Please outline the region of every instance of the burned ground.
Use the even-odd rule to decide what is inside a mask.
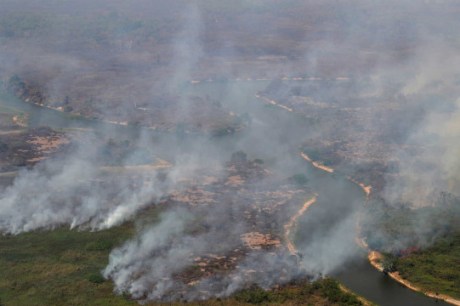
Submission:
[[[36,164],[36,163],[53,155],[64,149],[64,148],[69,142],[65,135],[54,131],[49,128],[35,128],[37,129],[21,130],[16,133],[0,134],[0,168],[2,172],[15,171],[22,167],[31,167]]]
[[[46,111],[59,111],[63,119],[86,119],[83,125],[99,122],[105,131],[54,131],[46,128],[26,127],[27,114],[0,115],[0,180],[12,185],[3,192],[1,229],[12,234],[67,225],[72,228],[99,230],[133,221],[140,228],[135,237],[114,249],[104,276],[113,280],[117,292],[129,294],[136,300],[181,299],[224,296],[253,282],[266,289],[295,278],[298,265],[292,248],[286,249],[285,227],[314,194],[310,182],[297,161],[299,148],[311,158],[314,166],[334,176],[347,175],[367,193],[372,185],[371,200],[387,197],[378,220],[381,235],[372,235],[372,226],[362,228],[373,247],[394,251],[387,240],[413,244],[395,233],[386,217],[412,212],[404,208],[395,213],[386,204],[422,205],[435,203],[426,193],[439,194],[440,189],[455,193],[459,185],[457,164],[458,80],[458,4],[453,1],[428,1],[415,5],[409,1],[370,2],[277,0],[228,2],[169,0],[124,2],[103,0],[71,2],[3,0],[0,16],[0,89]],[[313,240],[326,241],[329,225],[317,225]],[[163,206],[169,212],[148,224],[152,207]],[[267,166],[237,151],[226,164],[229,152],[243,148],[254,157],[267,158]],[[400,229],[407,236],[421,225],[409,222],[414,227]],[[137,130],[131,136],[120,137],[123,128]],[[253,88],[253,100],[243,97],[247,87]],[[336,220],[343,219],[340,209],[331,212]],[[160,141],[146,139],[154,129]],[[443,226],[434,226],[434,237],[444,230]],[[105,282],[93,274],[91,280]],[[421,159],[420,163],[410,163],[413,158]],[[194,85],[210,90],[195,90]]]
[[[189,254],[193,260],[187,268],[173,276],[185,284],[192,287],[201,280],[230,275],[239,269],[238,265],[244,265],[244,260],[248,257],[257,257],[259,252],[263,250],[259,256],[271,255],[274,259],[292,256],[287,249],[284,239],[284,225],[295,212],[301,208],[303,204],[311,195],[311,191],[304,187],[293,184],[287,179],[276,178],[259,163],[250,160],[237,158],[238,154],[234,154],[232,161],[228,162],[222,173],[215,173],[215,178],[211,180],[208,174],[202,184],[194,185],[172,193],[164,205],[186,206],[194,217],[186,232],[192,235],[204,235],[211,234],[212,240],[216,242],[213,253]],[[251,268],[243,272],[249,284],[265,273],[268,267],[261,266],[258,271]],[[278,282],[283,283],[283,275],[279,274]],[[293,258],[292,267],[298,266]],[[220,223],[216,218],[224,218]],[[286,272],[285,281],[290,273]],[[288,263],[285,267],[291,269]]]

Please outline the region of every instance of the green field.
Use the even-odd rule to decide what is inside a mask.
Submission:
[[[83,232],[60,229],[49,231],[22,234],[17,236],[4,236],[0,238],[0,266],[0,300],[3,305],[61,305],[65,301],[65,305],[88,305],[90,300],[92,305],[123,305],[136,304],[113,294],[113,285],[102,278],[99,273],[106,265],[111,248],[121,243],[131,235],[131,229],[124,226],[105,231],[97,232]]]
[[[431,247],[425,250],[401,257],[396,260],[396,269],[400,272],[401,276],[425,290],[449,295],[460,300],[460,234],[441,239]]]
[[[22,305],[26,306],[41,305],[139,305],[136,301],[129,300],[129,296],[114,295],[112,282],[103,279],[100,272],[108,264],[108,256],[111,249],[119,245],[134,234],[134,225],[129,223],[122,226],[107,230],[96,232],[57,229],[49,231],[40,231],[12,236],[8,235],[0,237],[0,305]],[[331,279],[325,279],[312,283],[302,281],[285,286],[279,289],[268,292],[256,287],[244,290],[227,299],[215,299],[197,303],[190,303],[194,305],[235,305],[258,304],[317,305],[361,305],[356,296],[342,291],[337,282]],[[156,215],[155,211],[150,214]]]

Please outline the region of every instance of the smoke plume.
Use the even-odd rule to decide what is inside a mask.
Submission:
[[[72,145],[52,157],[19,171],[13,183],[0,193],[0,233],[11,234],[61,227],[97,231],[138,219],[146,208],[161,206],[160,220],[136,223],[137,235],[111,251],[103,276],[113,281],[116,293],[128,293],[137,300],[190,300],[227,296],[253,283],[267,289],[299,277],[313,277],[334,272],[358,254],[352,243],[357,233],[356,224],[364,202],[363,190],[349,190],[347,176],[358,173],[355,168],[364,167],[377,195],[386,202],[412,208],[432,205],[442,191],[458,196],[460,114],[457,29],[459,4],[454,1],[296,1],[183,1],[90,1],[68,2],[3,0],[4,12],[0,14],[0,72],[2,86],[28,102],[67,112],[69,126],[62,126],[51,117],[35,118],[35,125],[81,129],[67,133]],[[297,223],[297,254],[291,254],[283,245],[282,232],[286,223],[315,192],[319,199]],[[299,156],[304,145],[335,149],[317,157],[337,169],[336,173],[319,173]],[[212,204],[192,205],[169,204],[168,200],[191,189],[203,198],[212,193]],[[245,234],[254,232],[269,241],[277,233],[280,247],[272,248],[250,248],[242,242]],[[290,197],[281,210],[270,202],[282,194]],[[400,249],[412,243],[401,239],[393,249]],[[206,264],[215,268],[210,274],[203,268]],[[419,230],[423,222],[413,222],[412,227]],[[75,125],[81,116],[92,119]],[[425,239],[433,233],[418,231]]]

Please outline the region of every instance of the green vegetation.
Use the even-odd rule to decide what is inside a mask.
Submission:
[[[2,268],[0,272],[0,297],[1,305],[68,305],[139,305],[136,301],[131,301],[128,295],[114,295],[112,282],[105,280],[100,272],[107,264],[109,251],[133,235],[134,229],[133,225],[129,223],[119,227],[98,232],[79,231],[64,229],[58,229],[51,231],[40,231],[22,234],[15,236],[8,235],[0,237],[0,264]],[[356,296],[342,291],[337,282],[331,279],[325,279],[311,283],[304,281],[293,283],[271,291],[266,291],[257,287],[253,287],[239,292],[232,297],[224,299],[213,299],[198,303],[190,303],[186,305],[237,305],[260,304],[333,305],[361,305]],[[158,212],[150,212],[149,220],[156,217]],[[176,303],[172,305],[182,305],[185,303]],[[158,305],[158,303],[151,303],[150,305]]]
[[[367,240],[370,247],[379,251],[396,255],[400,255],[405,253],[407,249],[422,249],[430,245],[439,237],[446,235],[452,235],[460,231],[460,199],[446,193],[441,193],[432,206],[428,206],[419,208],[411,208],[411,205],[407,203],[397,204],[389,204],[381,199],[375,198],[366,207],[366,212],[367,216],[362,224],[363,228],[363,233]]]
[[[308,183],[308,178],[303,174],[296,174],[289,178],[289,180],[298,185],[303,186],[307,185]]]
[[[212,136],[217,138],[233,134],[235,133],[235,128],[227,126],[223,127],[220,127],[215,130],[214,129],[211,133]]]
[[[246,162],[247,160],[247,154],[243,151],[239,151],[232,153],[231,158],[231,162]]]
[[[460,262],[460,199],[448,193],[440,193],[434,201],[434,205],[417,208],[413,208],[407,203],[402,203],[390,205],[381,199],[374,198],[366,207],[368,216],[362,224],[363,232],[370,247],[384,253],[383,267],[385,272],[391,272],[398,271],[403,278],[424,290],[442,294],[446,294],[456,298],[460,298],[460,270],[458,269]]]
[[[89,274],[88,280],[93,283],[98,284],[103,283],[105,280],[103,276],[99,273],[95,273],[90,275]]]
[[[240,291],[234,295],[234,299],[239,302],[254,304],[278,304],[313,305],[363,305],[354,294],[347,293],[340,289],[338,282],[329,278],[325,278],[311,283],[305,281],[288,285],[276,290],[266,291],[256,286]]]
[[[327,278],[316,282],[311,285],[311,289],[313,292],[317,291],[323,296],[327,298],[330,302],[335,303],[342,305],[362,305],[362,304],[355,295],[342,291],[339,286],[338,282],[329,278]]]
[[[2,268],[0,272],[0,299],[4,305],[61,305],[65,301],[67,305],[124,305],[133,304],[121,297],[113,294],[113,284],[105,281],[100,272],[106,266],[110,250],[132,235],[132,226],[126,225],[115,229],[97,232],[80,231],[61,229],[22,234],[17,236],[1,236],[0,241],[0,264]]]
[[[391,254],[384,254],[384,257],[382,263],[383,271],[384,273],[388,273],[395,272],[397,268],[397,257]]]
[[[460,232],[456,235],[440,239],[431,247],[422,251],[415,252],[409,255],[398,258],[395,263],[397,269],[400,273],[402,277],[425,290],[449,295],[455,298],[460,298],[460,271],[458,268],[460,265]]]
[[[258,304],[272,302],[282,302],[278,300],[283,297],[282,296],[266,291],[256,286],[254,286],[254,287],[240,291],[235,295],[235,299],[240,302],[243,302],[253,304]]]

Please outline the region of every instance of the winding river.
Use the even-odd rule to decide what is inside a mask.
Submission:
[[[303,117],[291,112],[287,112],[268,107],[255,98],[256,93],[267,86],[268,81],[248,81],[246,82],[205,82],[187,85],[183,87],[184,94],[208,95],[236,113],[249,115],[251,119],[251,128],[242,135],[229,136],[222,140],[215,140],[223,152],[233,152],[240,149],[253,156],[257,156],[273,163],[287,173],[296,173],[300,171],[307,173],[310,184],[318,195],[315,204],[308,207],[308,211],[297,219],[297,233],[295,237],[295,244],[301,250],[306,250],[303,256],[314,256],[314,249],[310,255],[308,248],[317,238],[330,233],[332,229],[341,226],[343,234],[338,242],[336,253],[340,255],[343,248],[355,255],[345,262],[340,270],[331,274],[348,288],[367,299],[380,305],[396,306],[417,305],[449,305],[444,302],[435,300],[408,289],[372,267],[367,260],[367,253],[355,243],[357,211],[364,205],[365,195],[361,187],[350,181],[346,176],[335,173],[329,173],[314,167],[299,156],[299,141],[314,129]],[[85,128],[110,130],[118,135],[122,134],[131,138],[145,130],[135,127],[118,126],[113,124],[77,117],[54,110],[29,104],[6,94],[0,94],[0,106],[12,108],[30,114],[29,123],[31,127],[48,126],[55,128]]]

